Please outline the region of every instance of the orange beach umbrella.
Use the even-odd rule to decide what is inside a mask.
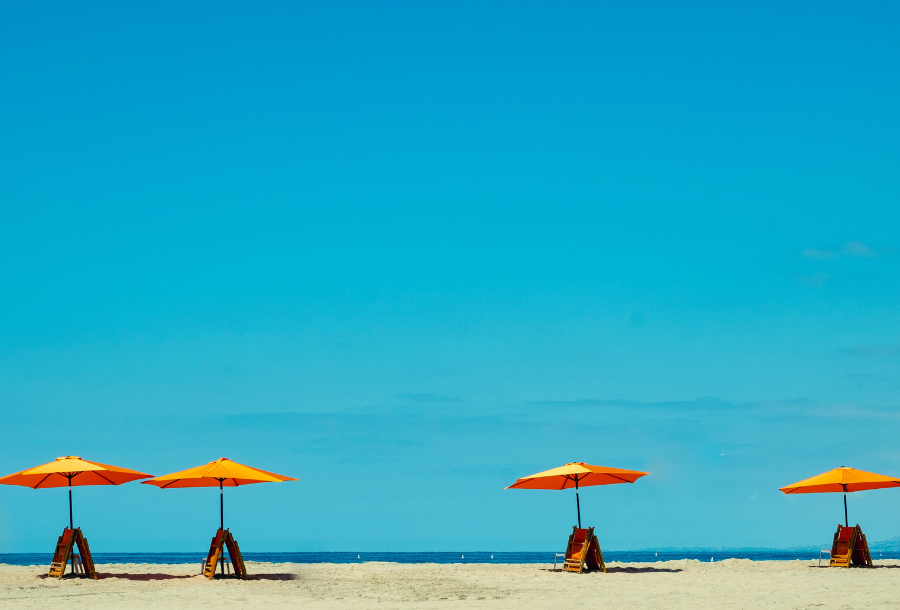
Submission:
[[[1,477],[0,484],[19,485],[35,489],[42,488],[69,487],[70,529],[73,529],[72,506],[72,486],[101,485],[118,485],[132,481],[154,476],[133,470],[84,460],[76,456],[67,456],[58,458],[53,462]]]
[[[518,479],[506,489],[536,489],[559,490],[575,488],[578,517],[578,527],[581,528],[580,511],[579,487],[625,483],[632,483],[641,477],[650,473],[607,467],[590,465],[580,462],[578,463],[569,463],[563,466]]]
[[[778,489],[786,494],[815,493],[844,493],[845,526],[849,527],[848,523],[846,493],[851,492],[883,488],[900,487],[900,478],[853,469],[844,466]]]
[[[220,490],[220,518],[221,528],[224,529],[224,509],[223,486],[235,487],[249,484],[271,482],[297,481],[298,479],[273,473],[237,463],[224,457],[207,464],[182,471],[156,477],[143,483],[166,489],[198,487],[213,487],[218,486]]]

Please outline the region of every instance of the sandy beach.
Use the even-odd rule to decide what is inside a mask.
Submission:
[[[253,578],[250,582],[225,579],[210,582],[197,575],[198,565],[107,564],[98,566],[100,580],[46,578],[44,567],[0,565],[0,606],[7,608],[56,608],[74,605],[80,608],[428,608],[546,608],[574,606],[620,608],[751,608],[755,607],[800,608],[895,608],[900,587],[900,561],[878,561],[874,569],[816,568],[815,562],[727,560],[714,563],[686,560],[642,564],[610,563],[608,574],[573,574],[553,572],[548,565],[420,564],[367,563],[363,564],[287,564],[247,563]]]

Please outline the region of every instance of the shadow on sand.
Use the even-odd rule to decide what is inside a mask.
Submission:
[[[610,573],[678,573],[684,571],[681,569],[646,567],[608,567],[607,570]]]
[[[682,572],[682,569],[659,568],[649,567],[642,567],[638,568],[634,567],[607,567],[607,573],[627,573],[631,574],[650,573],[675,573]],[[561,569],[553,569],[551,568],[544,571],[560,573],[564,571]],[[586,574],[602,574],[602,572],[592,571],[590,572],[586,572]]]
[[[251,580],[268,580],[285,581],[298,580],[300,575],[294,574],[269,573],[263,574],[251,574],[248,579]]]
[[[193,578],[197,575],[178,575],[155,573],[138,574],[118,573],[98,573],[97,574],[99,580],[110,579],[122,579],[136,581],[155,581],[179,579],[188,579]]]
[[[62,580],[76,580],[80,579],[93,580],[88,575],[67,573],[63,576]],[[51,577],[46,573],[43,573],[36,576],[41,579],[47,579]],[[51,580],[59,580],[55,575]],[[98,573],[99,578],[104,577]]]

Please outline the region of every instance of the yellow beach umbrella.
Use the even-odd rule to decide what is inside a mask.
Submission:
[[[72,486],[103,485],[117,485],[144,478],[149,478],[153,475],[115,466],[84,460],[77,456],[67,456],[58,458],[53,462],[1,477],[0,484],[19,485],[35,489],[44,488],[69,487],[69,499],[70,529],[73,529],[72,500]]]
[[[505,489],[535,489],[560,490],[572,488],[576,489],[576,500],[578,515],[578,526],[581,530],[579,487],[626,483],[632,483],[641,477],[651,473],[591,465],[581,462],[569,464],[521,478]]]
[[[848,521],[846,493],[851,492],[883,488],[900,487],[900,478],[868,472],[842,466],[832,470],[778,489],[786,494],[817,493],[844,493],[845,526],[849,527]]]
[[[220,527],[224,530],[224,507],[223,490],[224,486],[234,487],[251,484],[269,482],[297,481],[298,479],[273,473],[237,463],[224,457],[207,464],[182,471],[156,477],[142,483],[156,486],[165,489],[200,487],[213,487],[218,486],[220,490]]]

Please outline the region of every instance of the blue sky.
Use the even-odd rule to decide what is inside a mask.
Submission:
[[[604,548],[823,544],[842,515],[840,496],[782,497],[778,487],[841,465],[900,475],[900,317],[900,205],[900,42],[895,33],[900,7],[890,3],[568,3],[273,3],[7,4],[0,11],[0,408],[0,472],[12,472],[69,454],[161,474],[224,457],[300,478],[300,482],[226,490],[226,520],[246,550],[559,550],[575,517],[572,493],[503,491],[515,478],[574,460],[651,471],[636,484],[583,490],[584,523],[598,527]],[[132,485],[76,489],[75,513],[96,551],[203,550],[218,522],[212,490],[166,490]],[[66,517],[65,491],[3,487],[0,491],[0,551],[49,551]],[[900,535],[900,490],[851,494],[850,511],[872,541]]]

